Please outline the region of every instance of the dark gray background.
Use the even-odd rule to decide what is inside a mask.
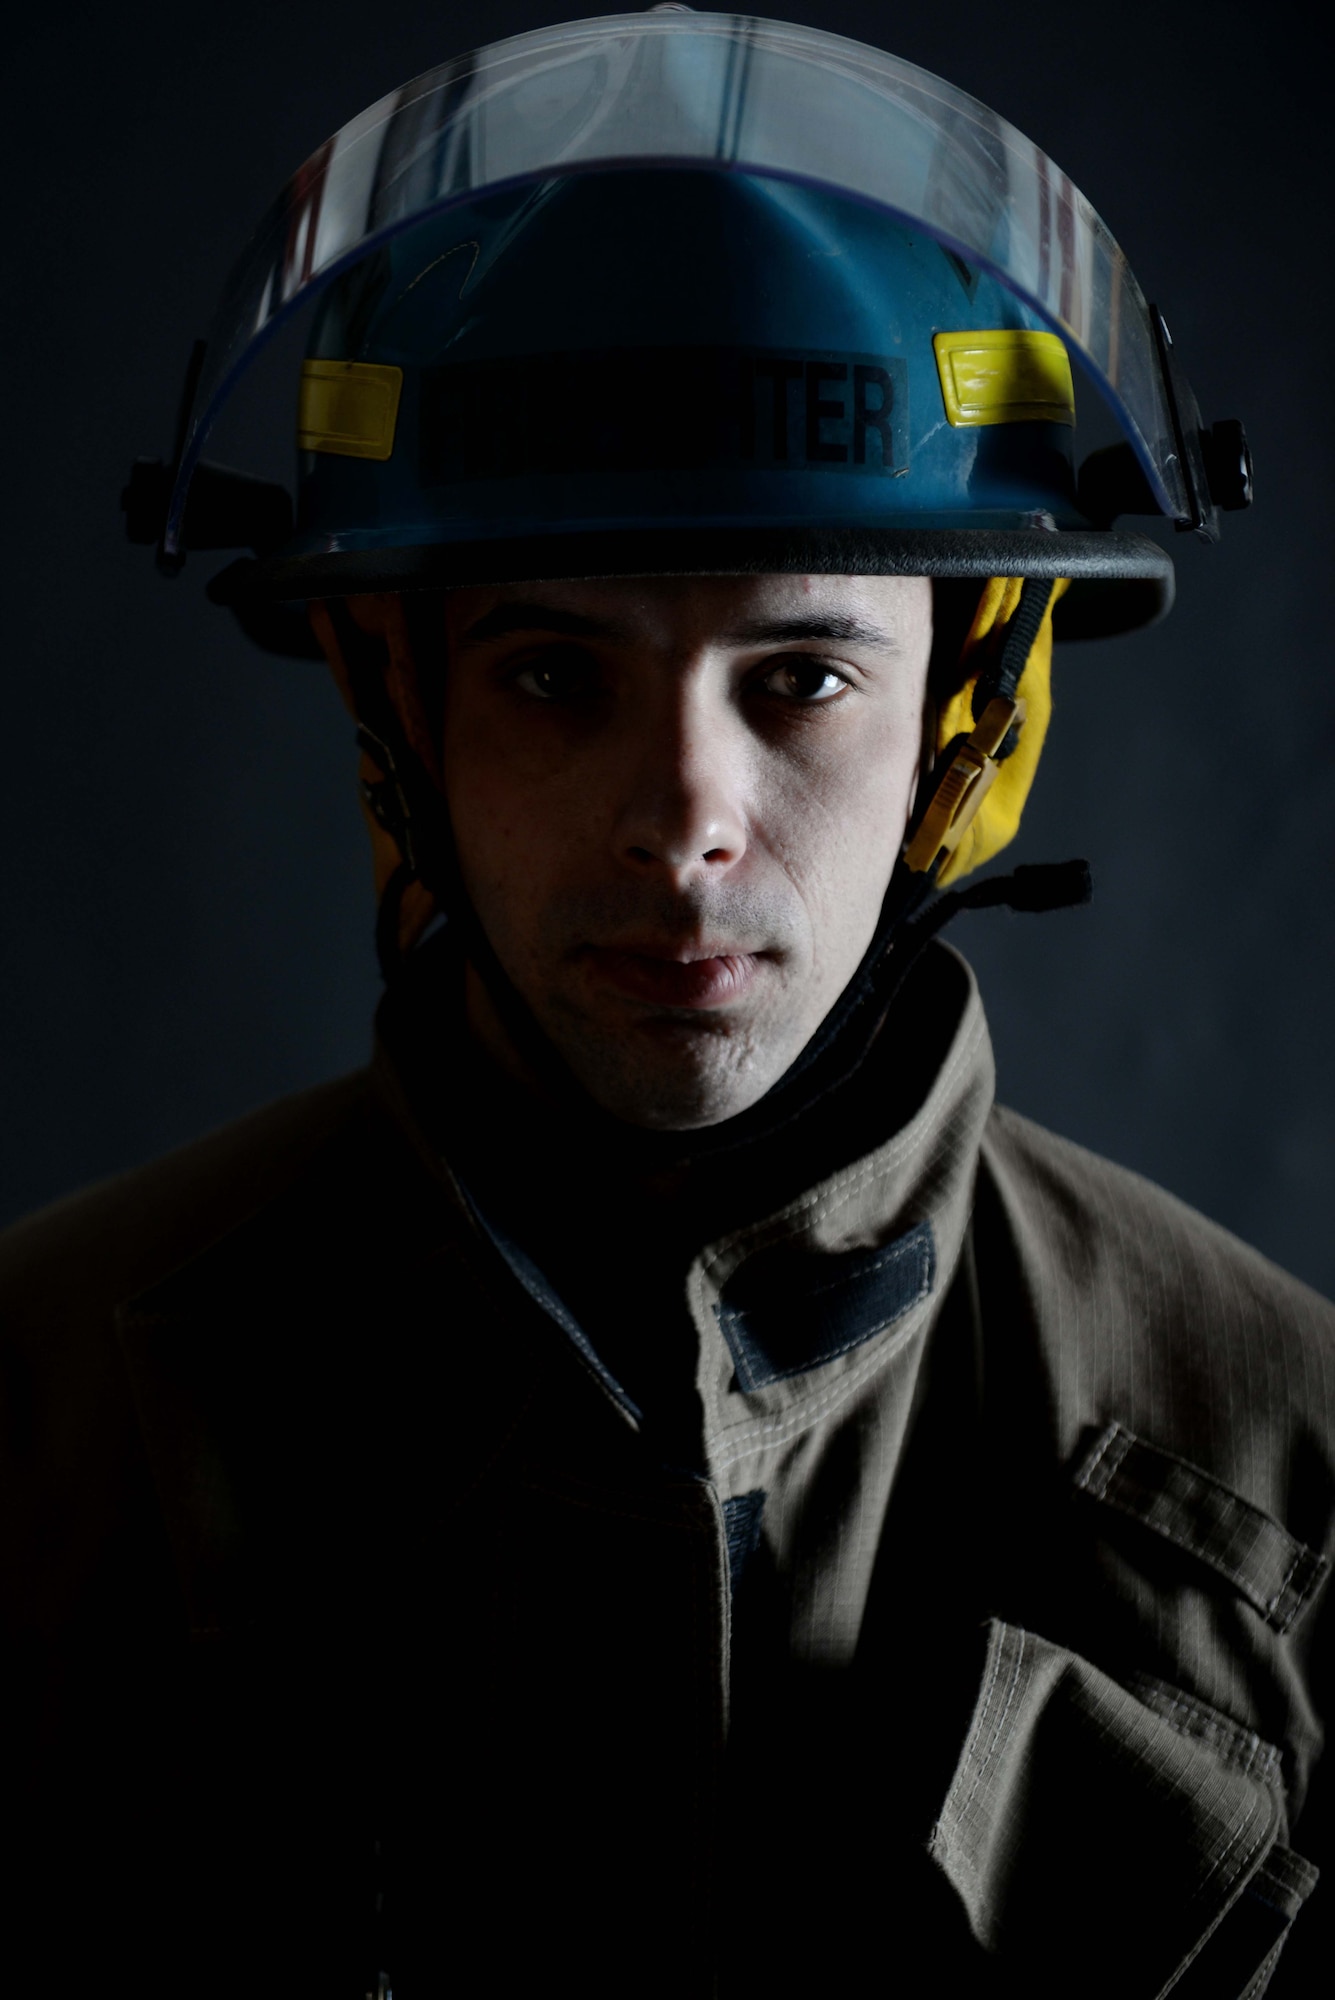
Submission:
[[[4,389],[6,472],[4,899],[2,1219],[154,1154],[258,1103],[361,1062],[375,996],[370,889],[347,724],[320,667],[263,658],[202,597],[206,558],[168,585],[121,538],[117,493],[134,454],[168,449],[181,370],[235,251],[284,177],[328,133],[385,90],[462,48],[561,17],[557,6],[246,0],[205,11],[132,0],[126,6],[32,9],[7,50]],[[1028,1113],[1163,1182],[1326,1291],[1335,1291],[1335,1238],[1328,1222],[1335,1073],[1332,1021],[1335,696],[1327,659],[1331,428],[1329,281],[1330,116],[1323,70],[1296,6],[1184,8],[1138,0],[1114,8],[969,0],[918,8],[811,0],[793,16],[894,50],[976,93],[1049,150],[1108,219],[1148,292],[1164,305],[1207,417],[1244,416],[1259,463],[1259,505],[1213,551],[1166,532],[1180,561],[1178,610],[1154,633],[1059,653],[1055,730],[1015,858],[1091,857],[1099,890],[1092,910],[1043,918],[976,915],[954,933],[979,969],[998,1045],[1002,1095]],[[293,381],[279,368],[257,383],[227,445],[273,473],[286,469]]]

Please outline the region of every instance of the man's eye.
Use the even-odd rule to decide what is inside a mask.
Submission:
[[[847,690],[849,683],[844,677],[819,660],[802,656],[789,656],[773,664],[762,676],[760,684],[767,692],[795,702],[811,705],[836,698]]]
[[[514,684],[527,694],[545,702],[576,701],[597,691],[598,671],[596,663],[583,654],[552,651],[523,665],[514,675]]]

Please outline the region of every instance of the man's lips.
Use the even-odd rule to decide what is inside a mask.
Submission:
[[[738,999],[750,988],[763,955],[701,946],[688,947],[639,941],[623,946],[586,946],[581,955],[597,977],[628,997],[660,1006],[703,1009],[720,1007]]]

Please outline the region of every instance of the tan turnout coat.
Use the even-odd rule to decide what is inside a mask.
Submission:
[[[15,1991],[359,1996],[387,1969],[396,1994],[758,1995],[1000,1993],[1242,2000],[1272,1983],[1274,1996],[1322,1991],[1335,1945],[1330,1883],[1313,1884],[1332,1847],[1330,1558],[1335,1541],[1335,1314],[1326,1303],[1162,1191],[997,1107],[983,1010],[962,960],[940,945],[923,962],[959,1026],[920,1114],[777,1214],[702,1247],[689,1274],[706,1468],[663,1465],[579,1339],[509,1265],[421,1134],[385,1060],[30,1219],[0,1244],[0,1600],[7,1723],[5,1933]]]

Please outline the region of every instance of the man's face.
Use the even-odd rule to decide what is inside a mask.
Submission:
[[[795,1060],[845,987],[869,943],[904,831],[919,771],[931,626],[931,588],[926,578],[767,577],[560,582],[457,591],[448,597],[443,772],[464,882],[501,965],[577,1078],[603,1108],[637,1126],[686,1130],[727,1120],[757,1101]],[[473,1026],[504,1056],[504,1038],[478,980],[469,982]]]

